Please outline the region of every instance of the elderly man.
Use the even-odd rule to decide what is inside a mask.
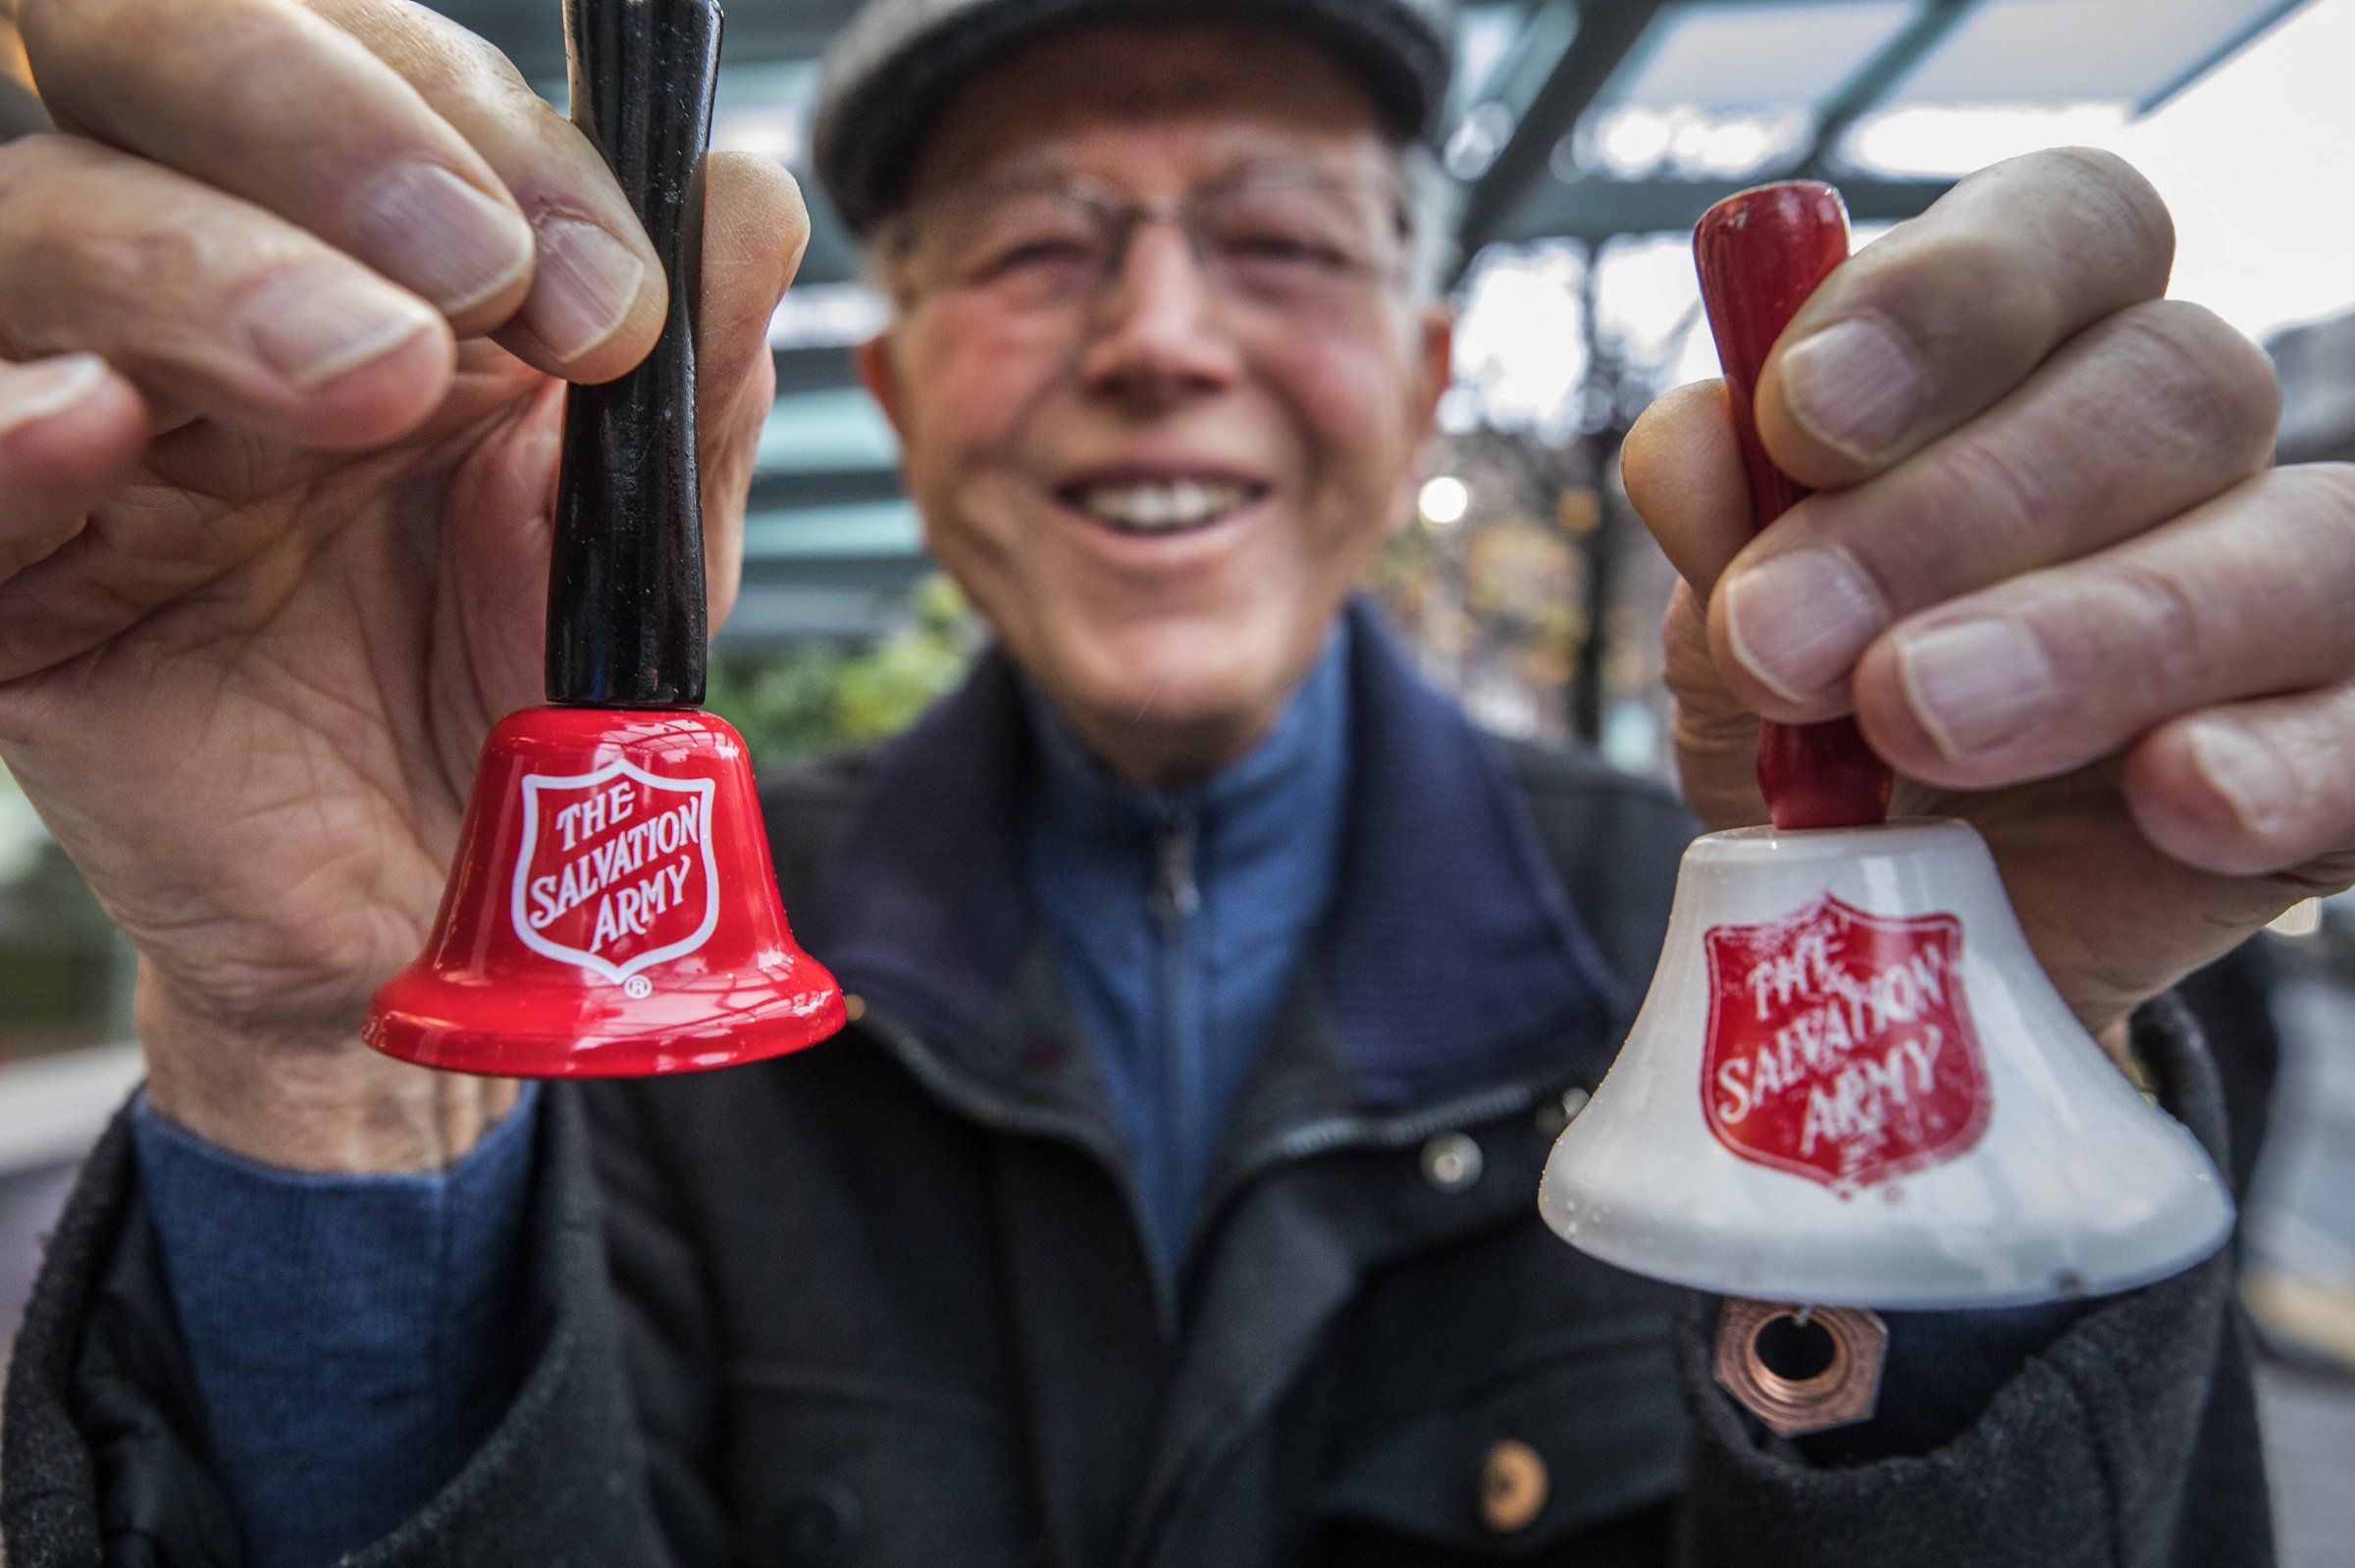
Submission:
[[[1899,1316],[1878,1418],[1796,1446],[1753,1428],[1702,1371],[1709,1308],[1561,1248],[1530,1202],[1562,1097],[1604,1071],[1652,962],[1686,817],[1648,786],[1480,737],[1417,677],[1351,586],[1404,508],[1450,353],[1418,188],[1445,55],[1424,0],[874,0],[839,48],[819,121],[819,171],[870,246],[896,315],[859,363],[899,433],[929,542],[997,636],[969,683],[896,746],[781,782],[766,804],[789,907],[865,1012],[821,1050],[744,1071],[576,1091],[445,1078],[372,1056],[354,1038],[367,996],[421,942],[486,726],[533,698],[561,385],[617,375],[655,336],[664,284],[596,154],[477,41],[402,0],[23,0],[31,63],[61,132],[14,144],[1,163],[0,749],[138,951],[147,1088],[97,1151],[58,1234],[11,1370],[1,1517],[18,1563],[850,1563],[2229,1564],[2271,1559],[2249,1390],[2222,1264],[2077,1310]],[[2213,1073],[2167,987],[2304,894],[2347,884],[2355,823],[2355,487],[2343,471],[2268,471],[2275,395],[2263,358],[2203,312],[2164,301],[2171,228],[2148,186],[2110,158],[2065,152],[1995,168],[1837,274],[1787,334],[1761,392],[1762,428],[1783,466],[1827,493],[1753,547],[1721,391],[1671,395],[1628,444],[1629,489],[1687,581],[1669,625],[1688,798],[1713,823],[1754,817],[1753,722],[1856,711],[1915,801],[1982,825],[2045,965],[2085,1020],[2212,1135]],[[702,392],[715,582],[729,584],[770,368],[761,331],[806,233],[793,188],[769,166],[723,156],[709,175]]]

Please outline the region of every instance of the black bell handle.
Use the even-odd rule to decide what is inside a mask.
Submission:
[[[695,395],[705,155],[717,74],[722,14],[715,0],[565,0],[573,122],[601,151],[636,211],[668,280],[668,309],[659,341],[642,365],[610,383],[569,389],[554,523],[546,658],[547,695],[552,704],[621,708],[692,707],[702,703],[706,684],[707,629]]]

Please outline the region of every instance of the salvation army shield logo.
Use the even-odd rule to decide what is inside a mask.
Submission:
[[[652,987],[640,971],[697,951],[718,924],[717,876],[710,832],[715,784],[709,779],[665,779],[623,759],[572,777],[526,774],[521,781],[523,826],[510,898],[513,929],[525,946],[557,962],[573,965],[642,996]]]
[[[1987,1125],[1991,1105],[1987,1071],[1962,988],[1962,922],[1952,915],[1877,917],[1827,894],[1781,921],[1712,927],[1704,936],[1711,989],[1701,1089],[1710,1130],[1737,1157],[1826,1184],[1844,1195],[1956,1158],[1971,1148]]]

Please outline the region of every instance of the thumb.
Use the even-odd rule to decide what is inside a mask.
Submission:
[[[1720,678],[1708,648],[1704,616],[1691,584],[1681,581],[1673,591],[1665,622],[1665,679],[1675,703],[1673,739],[1682,791],[1690,808],[1710,831],[1759,824],[1769,818],[1755,770],[1760,719],[1731,693]]]
[[[1712,380],[1664,394],[1638,422],[1622,446],[1622,474],[1629,498],[1680,575],[1664,623],[1665,680],[1675,701],[1674,744],[1683,791],[1690,807],[1712,831],[1763,822],[1768,814],[1754,772],[1759,721],[1731,692],[1720,676],[1707,641],[1705,604],[1715,582],[1753,535],[1748,493],[1724,384]]]
[[[792,176],[768,159],[740,153],[716,153],[707,165],[698,353],[699,462],[703,494],[710,623],[714,630],[726,619],[741,579],[746,505],[759,443],[774,395],[774,364],[767,341],[771,315],[800,266],[810,234],[809,215]]]

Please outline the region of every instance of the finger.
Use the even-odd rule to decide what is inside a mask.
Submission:
[[[0,582],[49,555],[79,530],[89,508],[112,490],[135,462],[145,436],[145,413],[134,390],[94,355],[75,354],[22,366],[0,364]]]
[[[2158,530],[2085,559],[2018,577],[1903,621],[1864,655],[1856,682],[1858,719],[1875,749],[1902,772],[1950,788],[1991,788],[2058,774],[2110,755],[2155,724],[2222,704],[2334,685],[2355,668],[2355,619],[2344,608],[2355,596],[2355,468],[2317,464],[2260,476]]]
[[[1664,626],[1665,681],[1675,701],[1673,736],[1680,788],[1688,805],[1707,828],[1714,831],[1767,821],[1767,810],[1755,768],[1760,720],[1723,685],[1707,648],[1702,619],[1690,582],[1680,582],[1673,591]]]
[[[456,349],[448,327],[430,305],[281,219],[160,167],[79,138],[47,134],[0,147],[0,340],[21,354],[88,350],[100,354],[151,397],[196,408],[231,425],[309,448],[365,447],[395,438],[430,414],[447,388]]]
[[[2081,334],[1998,406],[1900,465],[1852,490],[1815,496],[1796,508],[1738,557],[1711,602],[1711,644],[1738,694],[1771,719],[1812,722],[1849,712],[1851,672],[1867,646],[1895,621],[1958,595],[2099,550],[2187,510],[2263,469],[2270,459],[2280,401],[2269,359],[2247,340],[2199,306],[2161,301],[2128,308]]]
[[[711,157],[707,168],[698,351],[700,468],[703,481],[709,624],[716,631],[731,609],[741,579],[746,505],[759,445],[774,397],[774,360],[767,341],[770,319],[801,262],[809,235],[808,215],[797,183],[771,160],[725,152]]]
[[[522,297],[533,269],[533,230],[496,173],[459,133],[358,39],[291,0],[61,0],[27,7],[25,36],[45,102],[60,126],[174,168],[269,210],[381,272],[468,329],[503,319]]]
[[[1809,489],[1841,489],[1873,474],[1991,406],[2061,343],[2091,323],[2163,293],[2173,257],[2172,221],[2151,185],[2115,155],[2084,149],[2061,149],[2011,160],[1965,180],[1920,217],[1866,247],[1826,281],[1789,326],[1761,373],[1755,404],[1761,437],[1779,466]]]
[[[1672,390],[1644,412],[1625,439],[1621,453],[1622,479],[1630,500],[1700,603],[1708,603],[1720,574],[1753,536],[1753,521],[1725,383],[1714,380]]]
[[[502,54],[456,24],[402,0],[312,0],[312,8],[362,42],[484,161],[531,224],[535,256],[529,288],[513,318],[498,329],[497,340],[537,368],[580,382],[607,381],[640,362],[659,334],[668,294],[661,267],[632,208],[598,150],[580,131],[540,98]]]
[[[2136,742],[2125,758],[2124,780],[2127,802],[2142,832],[2177,861],[2220,872],[2254,875],[2294,871],[2334,885],[2308,888],[2295,896],[2341,890],[2355,880],[2355,681],[2326,690],[2226,705],[2166,723]]]

